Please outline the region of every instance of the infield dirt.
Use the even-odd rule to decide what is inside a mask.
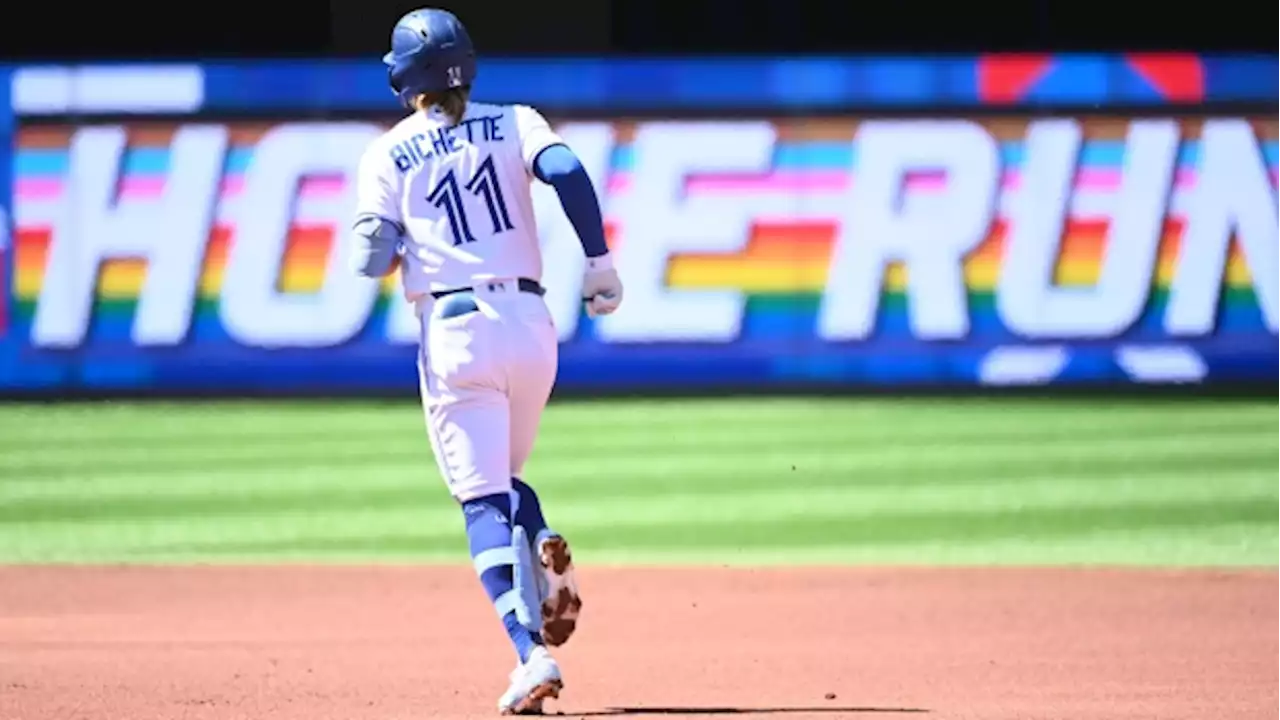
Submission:
[[[1276,718],[1277,706],[1277,572],[963,569],[584,569],[579,570],[585,603],[579,633],[558,653],[567,689],[547,710],[570,717],[690,717],[1008,719],[1080,720]],[[373,720],[490,717],[514,659],[497,620],[468,568],[366,567],[16,567],[0,568],[0,720],[214,720]]]

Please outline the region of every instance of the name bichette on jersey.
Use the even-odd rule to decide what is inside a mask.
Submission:
[[[461,150],[460,139],[465,136],[466,141],[473,144],[483,142],[500,142],[506,139],[500,122],[504,119],[502,115],[487,115],[479,117],[468,118],[451,128],[442,127],[415,134],[406,139],[391,146],[390,155],[398,171],[402,174],[422,165],[430,158],[444,156]]]

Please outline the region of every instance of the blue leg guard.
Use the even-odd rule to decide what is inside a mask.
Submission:
[[[515,525],[523,528],[531,542],[536,540],[538,536],[548,530],[548,525],[543,514],[539,499],[533,487],[517,478],[512,478],[512,490],[514,497],[514,519]]]
[[[470,551],[477,574],[504,625],[521,661],[525,662],[534,648],[543,644],[540,634],[541,625],[540,596],[528,538],[522,528],[512,529],[510,518],[511,502],[507,494],[496,494],[467,501],[463,506]]]

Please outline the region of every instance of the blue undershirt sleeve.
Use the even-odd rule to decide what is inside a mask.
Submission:
[[[535,158],[534,173],[536,177],[554,188],[566,215],[574,229],[588,258],[599,257],[607,253],[602,214],[597,196],[587,172],[575,154],[566,145],[556,144],[543,149]]]

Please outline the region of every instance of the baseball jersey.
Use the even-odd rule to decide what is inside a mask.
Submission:
[[[356,216],[373,215],[394,222],[404,229],[401,275],[406,298],[412,300],[430,292],[472,286],[485,279],[541,279],[542,262],[531,192],[534,161],[543,149],[563,142],[537,110],[523,105],[494,105],[469,102],[461,122],[455,125],[436,108],[411,114],[369,145],[359,165]]]

